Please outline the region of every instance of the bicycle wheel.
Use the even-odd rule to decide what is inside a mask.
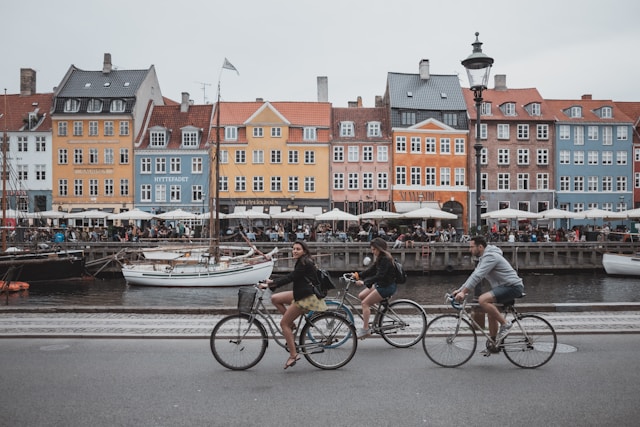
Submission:
[[[254,366],[261,360],[265,353],[268,343],[268,336],[266,331],[264,325],[255,318],[252,319],[249,314],[238,314],[231,315],[220,320],[213,329],[210,340],[210,345],[212,353],[216,360],[223,366],[229,369],[236,370],[243,370],[248,369]]]
[[[457,367],[467,362],[474,354],[477,344],[477,338],[476,333],[469,322],[465,319],[461,318],[458,315],[449,314],[436,317],[429,323],[426,329],[423,341],[423,348],[428,358],[433,362],[444,367]]]
[[[377,323],[377,331],[388,344],[400,348],[407,348],[412,346],[419,342],[424,335],[427,323],[425,310],[414,301],[401,299],[392,302],[387,306],[381,307]]]
[[[334,312],[344,317],[352,324],[354,324],[354,318],[352,313],[348,307],[341,303],[337,301],[331,300],[324,300],[327,306],[329,311]],[[352,337],[347,334],[340,340],[331,345],[335,347],[342,345],[347,342]],[[314,338],[312,335],[313,329],[308,329],[307,336],[310,342],[314,342]],[[309,312],[306,316],[311,317],[317,314],[316,312]]]
[[[299,342],[301,350],[307,360],[316,367],[327,370],[337,369],[347,364],[353,357],[357,349],[357,341],[355,328],[346,318],[335,312],[328,311],[315,314],[306,320],[301,332]]]
[[[512,320],[513,325],[510,330],[509,334],[504,339],[502,343],[502,348],[507,359],[517,366],[523,368],[536,368],[541,366],[548,362],[553,356],[555,352],[557,344],[557,339],[555,331],[549,322],[542,318],[536,315],[522,315]]]

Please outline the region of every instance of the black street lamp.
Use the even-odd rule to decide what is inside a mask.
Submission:
[[[492,58],[483,53],[481,47],[483,43],[478,40],[479,33],[475,32],[476,40],[472,43],[473,49],[472,54],[468,56],[465,60],[461,61],[462,65],[466,68],[470,84],[470,90],[473,90],[476,112],[476,131],[474,148],[476,157],[476,224],[479,235],[481,231],[481,173],[480,169],[481,165],[481,152],[483,147],[481,143],[480,135],[481,129],[481,120],[482,92],[487,89],[488,81],[491,67],[494,61]]]

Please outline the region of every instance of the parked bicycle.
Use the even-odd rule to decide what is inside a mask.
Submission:
[[[255,366],[263,357],[269,342],[267,329],[276,343],[285,350],[288,350],[279,324],[265,307],[263,300],[264,290],[255,284],[253,287],[239,288],[238,307],[239,312],[221,319],[213,329],[210,340],[211,351],[216,360],[226,368],[234,370],[244,370]],[[337,312],[327,311],[306,314],[298,318],[295,332],[299,337],[299,342],[296,346],[297,352],[303,355],[312,365],[325,370],[337,369],[347,364],[353,357],[357,348],[356,332],[352,323]]]
[[[423,348],[428,358],[435,363],[444,367],[457,367],[467,362],[473,355],[477,346],[477,329],[487,338],[485,349],[482,353],[486,357],[502,351],[508,360],[518,367],[525,368],[537,368],[548,362],[554,355],[557,344],[556,332],[549,322],[537,315],[531,314],[520,314],[515,307],[515,300],[501,305],[504,310],[505,317],[512,322],[512,326],[507,336],[501,342],[491,338],[484,329],[480,327],[471,314],[471,308],[475,308],[479,304],[468,304],[466,298],[459,304],[452,295],[446,294],[444,302],[457,310],[458,314],[443,314],[433,319],[427,326],[423,341]]]
[[[427,322],[426,313],[420,304],[408,299],[398,299],[391,301],[386,297],[379,304],[372,306],[373,321],[368,326],[372,334],[379,334],[386,342],[395,347],[402,348],[411,347],[420,341],[424,334]],[[340,277],[339,282],[344,286],[343,290],[339,291],[337,296],[332,298],[325,298],[325,302],[330,310],[336,311],[342,314],[354,325],[354,313],[362,320],[362,311],[358,308],[361,299],[349,292],[350,287],[357,281],[347,272]]]

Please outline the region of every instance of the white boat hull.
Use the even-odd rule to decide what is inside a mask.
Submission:
[[[607,274],[613,275],[640,276],[640,256],[634,255],[604,253],[602,263]]]

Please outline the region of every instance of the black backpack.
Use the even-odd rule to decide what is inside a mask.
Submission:
[[[402,284],[406,283],[407,279],[407,274],[404,270],[402,264],[398,261],[394,259],[395,275],[395,280],[396,284]]]
[[[307,278],[313,289],[316,296],[321,299],[326,297],[326,296],[330,290],[335,289],[335,286],[327,270],[316,268],[315,271],[315,276],[311,279]]]

